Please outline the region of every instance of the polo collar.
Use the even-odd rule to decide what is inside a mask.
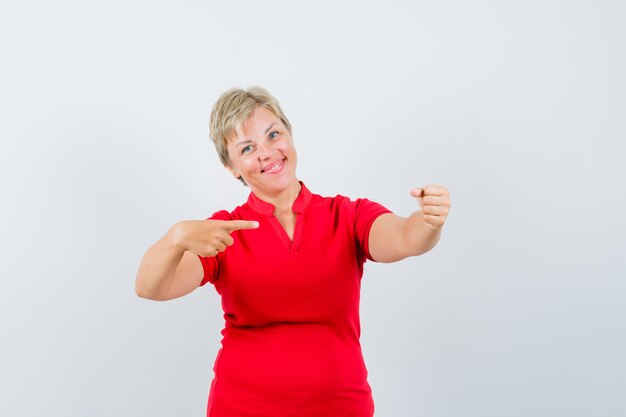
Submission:
[[[275,209],[274,205],[260,199],[251,191],[246,204],[253,210],[260,214],[268,216],[273,214]],[[299,181],[301,188],[300,192],[297,197],[292,206],[292,211],[295,213],[303,213],[308,206],[312,198],[312,194],[304,184],[303,182]]]

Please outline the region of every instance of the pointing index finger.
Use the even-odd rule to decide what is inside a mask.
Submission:
[[[259,223],[256,221],[237,220],[233,220],[231,221],[225,221],[226,225],[226,228],[230,231],[250,229],[255,229],[259,227]]]

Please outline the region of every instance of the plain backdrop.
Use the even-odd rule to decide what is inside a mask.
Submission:
[[[221,167],[207,133],[212,103],[228,88],[262,85],[277,97],[294,128],[299,177],[317,194],[370,198],[405,216],[418,208],[409,189],[428,184],[443,184],[451,191],[452,208],[441,243],[429,254],[390,265],[367,263],[362,287],[362,344],[379,417],[626,416],[626,278],[624,205],[626,118],[626,5],[620,0],[432,1],[57,1],[3,1],[0,7],[0,184],[1,190],[0,415],[14,417],[203,416],[223,321],[219,297],[210,285],[180,299],[163,303],[139,299],[134,292],[135,273],[145,250],[179,220],[205,218],[218,209],[231,209],[245,200],[249,191]]]

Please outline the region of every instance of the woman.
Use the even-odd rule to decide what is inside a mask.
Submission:
[[[221,348],[215,362],[207,412],[207,417],[334,416],[371,417],[374,407],[360,346],[359,299],[360,283],[364,261],[392,262],[427,252],[438,242],[450,205],[449,192],[443,187],[433,185],[410,191],[423,207],[406,218],[397,216],[379,204],[365,199],[351,200],[342,196],[324,197],[311,193],[296,175],[297,156],[291,134],[291,127],[275,98],[260,87],[247,90],[233,89],[221,96],[213,108],[210,125],[212,139],[222,162],[229,172],[252,189],[247,202],[231,211],[217,211],[208,220],[178,222],[146,252],[137,273],[136,290],[139,296],[155,300],[168,300],[182,296],[210,281],[222,297],[225,321]]]

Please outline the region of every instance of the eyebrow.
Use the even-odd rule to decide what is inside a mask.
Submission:
[[[235,147],[238,147],[244,144],[248,143],[252,143],[252,141],[248,139],[244,139],[240,141],[239,141],[234,144]]]
[[[237,147],[243,144],[253,142],[252,140],[248,139],[244,139],[240,141],[239,141],[234,144],[235,147]],[[266,128],[265,133],[266,135],[270,129],[277,123],[275,122],[270,125],[270,126]]]
[[[265,134],[267,134],[270,129],[277,123],[276,122],[272,123],[265,131]]]

